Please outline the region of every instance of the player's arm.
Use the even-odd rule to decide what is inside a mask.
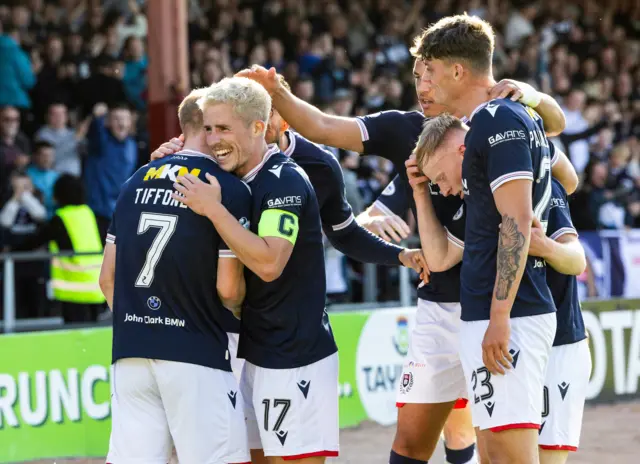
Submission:
[[[242,263],[265,282],[274,281],[280,276],[290,257],[298,235],[298,215],[293,212],[276,209],[266,209],[262,211],[258,226],[258,235],[245,228],[221,202],[221,188],[216,178],[206,173],[207,183],[188,173],[187,175],[178,177],[174,187],[181,195],[174,193],[173,198],[185,204],[198,214],[208,217],[215,227],[219,235],[229,248]],[[294,195],[298,192],[288,189],[287,195]]]
[[[532,186],[532,181],[528,179],[517,179],[506,183],[498,187],[493,193],[495,204],[502,218],[500,228],[497,255],[497,265],[495,286],[491,306],[491,317],[509,317],[525,267],[529,246],[531,227],[533,219],[533,210],[531,194]]]
[[[246,284],[244,276],[244,266],[240,260],[236,258],[230,250],[221,250],[218,262],[217,277],[216,288],[220,299],[224,307],[232,311],[239,318],[240,309],[246,294]]]
[[[562,233],[554,238],[546,236],[537,218],[533,224],[531,234],[531,243],[529,251],[529,255],[541,257],[554,269],[558,272],[567,275],[579,275],[583,273],[586,267],[586,258],[584,250],[575,231]]]
[[[551,144],[552,156],[551,164],[553,177],[559,181],[569,195],[573,194],[576,190],[579,183],[579,177],[572,163],[563,151],[557,148],[550,142],[549,143]]]
[[[401,216],[405,216],[409,208],[407,192],[400,177],[397,175],[387,186],[371,206],[356,217],[356,222],[373,234],[389,242],[394,241],[398,243],[407,238],[411,233],[411,229]]]
[[[532,227],[529,255],[542,257],[555,271],[568,275],[580,275],[586,268],[586,258],[584,250],[578,239],[578,234],[572,222],[566,193],[555,179],[552,184],[552,203],[549,213],[546,234],[538,220],[534,219]]]
[[[116,251],[116,244],[108,241],[105,245],[102,264],[99,279],[99,284],[103,294],[105,297],[109,307],[113,312],[113,301],[115,277]]]
[[[364,151],[361,132],[356,119],[329,115],[295,96],[281,84],[274,67],[268,70],[260,66],[255,65],[250,69],[244,70],[236,74],[236,76],[246,77],[254,80],[261,84],[271,95],[273,105],[284,119],[298,132],[305,137],[314,142],[360,153]]]
[[[418,229],[423,253],[429,270],[433,272],[441,272],[449,269],[461,262],[463,253],[463,244],[448,233],[447,229],[440,222],[437,217],[432,203],[430,190],[428,186],[428,179],[418,169],[415,158],[412,156],[406,163],[408,177],[413,189],[413,193],[416,206]]]
[[[538,91],[530,85],[524,82],[508,79],[503,79],[495,86],[490,90],[489,94],[491,99],[509,97],[514,101],[519,101],[528,106],[534,108],[544,121],[545,131],[548,136],[555,136],[560,134],[566,127],[566,118],[560,106],[554,98],[544,93]]]

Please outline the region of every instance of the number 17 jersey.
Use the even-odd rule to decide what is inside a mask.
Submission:
[[[119,196],[106,242],[116,244],[116,264],[113,308],[113,361],[131,357],[185,362],[229,371],[228,339],[226,334],[229,317],[218,296],[216,287],[218,260],[235,257],[221,239],[208,218],[199,215],[171,197],[174,192],[173,184],[179,175],[190,173],[206,182],[205,173],[215,176],[222,188],[222,203],[244,225],[249,226],[251,199],[249,187],[236,177],[222,170],[210,156],[187,150],[153,162],[139,169],[124,185]]]

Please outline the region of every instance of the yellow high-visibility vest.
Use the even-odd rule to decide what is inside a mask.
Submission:
[[[94,212],[86,205],[70,205],[57,210],[56,215],[60,217],[70,238],[74,252],[95,252],[100,254],[68,257],[57,257],[52,259],[51,268],[51,281],[55,300],[65,302],[84,304],[97,304],[104,303],[105,299],[99,286],[99,278],[102,261],[103,248]],[[49,248],[52,253],[56,253],[60,251],[59,244],[51,240]]]

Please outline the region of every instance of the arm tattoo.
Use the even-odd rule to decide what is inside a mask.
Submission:
[[[519,230],[514,218],[503,214],[501,228],[499,236],[499,241],[497,255],[497,276],[496,297],[499,301],[507,299],[510,290],[516,278],[520,264],[520,260],[525,242],[525,237]]]

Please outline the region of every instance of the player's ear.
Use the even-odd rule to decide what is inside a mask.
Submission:
[[[461,80],[462,77],[464,73],[464,70],[462,65],[458,63],[455,63],[453,67],[453,78],[457,81]]]
[[[283,132],[289,129],[290,125],[283,119],[281,117],[281,125],[280,129],[282,133]]]
[[[255,121],[254,121],[252,134],[255,138],[257,136],[264,135],[265,134],[266,124],[264,121],[257,120]]]
[[[466,146],[463,144],[458,147],[458,153],[460,156],[464,156],[465,150],[466,150]]]

